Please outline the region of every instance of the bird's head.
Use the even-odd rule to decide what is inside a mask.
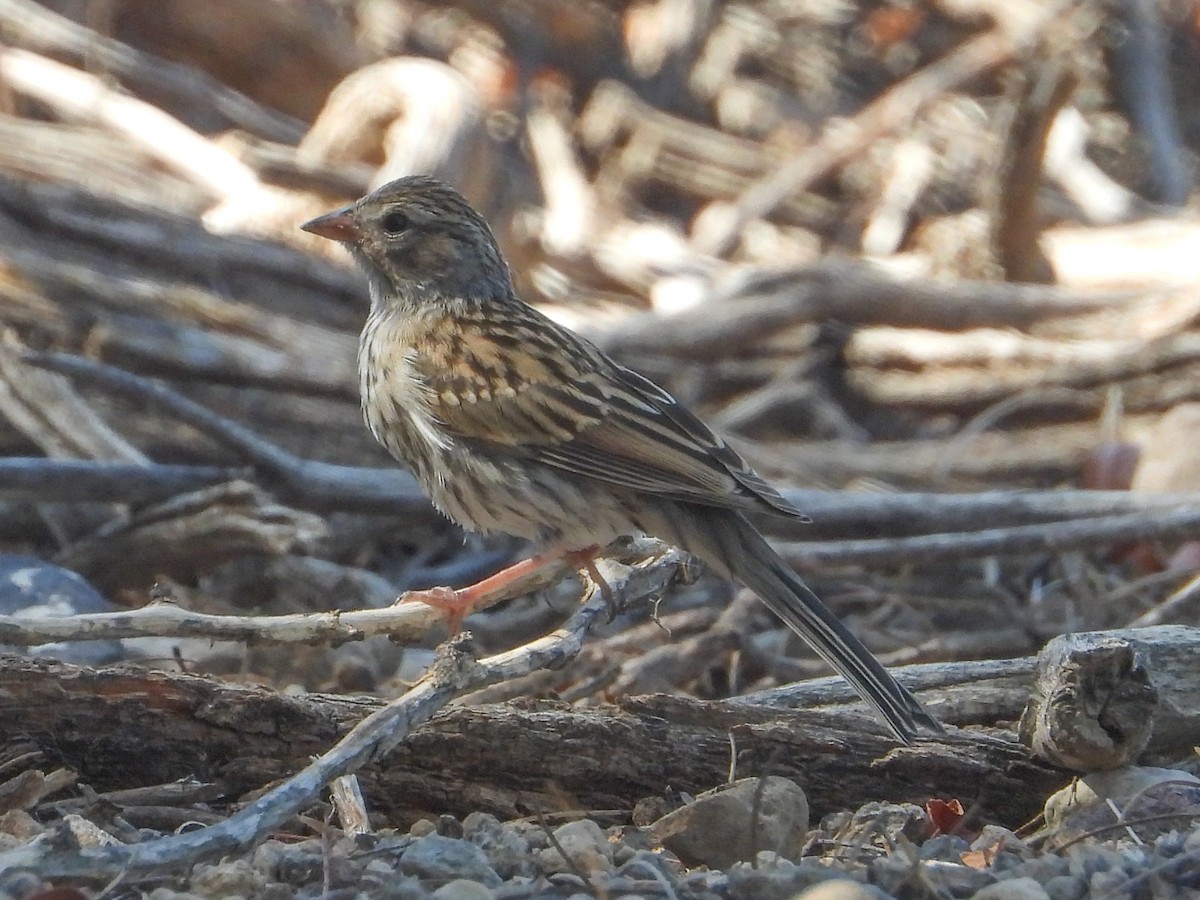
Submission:
[[[454,188],[430,176],[411,176],[392,181],[350,205],[302,224],[301,229],[345,245],[369,277],[373,302],[378,305],[398,304],[416,307],[446,301],[476,303],[507,300],[513,297],[511,277],[495,238],[485,220]]]

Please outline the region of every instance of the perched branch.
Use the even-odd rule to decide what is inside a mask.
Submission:
[[[406,595],[401,595],[395,605],[386,608],[272,616],[213,615],[186,610],[168,602],[156,602],[136,610],[57,617],[35,618],[0,616],[0,644],[27,646],[60,641],[107,640],[140,637],[187,637],[243,641],[256,644],[325,642],[334,645],[382,634],[400,642],[415,642],[445,617],[443,613],[423,603],[406,603]],[[634,593],[640,597],[658,595],[677,579],[687,555],[649,539],[614,544],[618,557],[603,560],[610,586],[618,593]],[[524,576],[481,598],[475,609],[480,612],[513,597],[529,594],[558,582],[574,568],[563,561]]]

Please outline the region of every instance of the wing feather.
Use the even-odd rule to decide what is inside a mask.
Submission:
[[[496,340],[495,322],[473,324],[458,317],[464,336],[441,361],[426,358],[422,373],[430,390],[431,412],[454,440],[493,454],[509,454],[629,490],[688,502],[802,518],[803,514],[756,474],[740,455],[656,384],[610,360],[592,345],[531,310],[519,340]]]

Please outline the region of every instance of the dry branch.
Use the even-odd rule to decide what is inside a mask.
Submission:
[[[59,15],[31,0],[0,0],[0,20],[7,42],[16,46],[68,55],[78,60],[97,65],[168,103],[183,103],[191,109],[217,113],[231,123],[273,140],[295,141],[303,134],[303,123],[265,107],[198,70],[157,57],[110,38]]]
[[[664,697],[629,698],[616,708],[572,710],[559,703],[455,708],[413,732],[383,766],[373,749],[359,775],[372,809],[401,823],[434,810],[460,812],[483,807],[507,817],[554,810],[565,795],[580,809],[631,809],[636,800],[660,793],[663,784],[691,792],[723,782],[729,769],[729,737],[735,739],[737,775],[784,774],[805,785],[817,814],[870,799],[922,800],[929,796],[954,796],[978,803],[981,816],[1015,824],[1035,812],[1043,795],[1068,777],[1040,764],[1003,734],[953,730],[946,738],[896,749],[866,720],[839,714],[770,710],[763,703],[812,705],[850,699],[845,685],[829,679],[728,702],[702,702]],[[350,698],[282,696],[260,688],[231,685],[192,676],[113,669],[94,671],[13,659],[0,672],[0,725],[30,738],[46,755],[74,767],[101,789],[192,775],[217,782],[228,797],[294,770],[378,704]],[[899,674],[934,710],[949,709],[962,724],[1016,717],[1033,684],[1034,660],[914,667]],[[1167,717],[1157,720],[1149,748],[1158,754],[1187,753],[1200,729],[1194,700],[1196,631],[1176,627],[1091,636],[1130,640],[1146,655],[1149,676],[1160,692]],[[466,667],[471,685],[531,672],[528,647]],[[318,776],[310,769],[301,802],[307,802],[331,770],[326,759]],[[419,686],[409,697],[432,690],[444,672]],[[220,833],[228,840],[240,819]],[[374,736],[388,744],[398,735]]]
[[[215,640],[236,640],[255,644],[322,643],[337,645],[381,634],[401,643],[415,643],[445,616],[425,603],[407,602],[402,594],[394,605],[379,609],[338,609],[337,598],[330,598],[334,612],[313,614],[236,616],[207,614],[184,609],[170,602],[157,602],[134,610],[50,618],[0,616],[0,644],[28,646],[52,642],[106,640],[140,637],[194,637]],[[679,578],[687,556],[648,538],[614,545],[613,554],[599,563],[613,589],[636,597],[657,596]],[[482,611],[510,598],[530,594],[556,583],[573,570],[569,563],[560,562],[523,576],[497,590],[481,594],[474,610]],[[90,567],[79,558],[87,549],[81,548],[63,561],[86,573]],[[241,548],[227,536],[212,548],[236,555]],[[192,561],[204,558],[204,551],[190,548],[185,559]],[[279,536],[265,535],[260,553],[273,549],[267,542]],[[170,566],[170,557],[164,552],[157,557],[162,568]],[[243,543],[258,537],[256,531],[240,538]],[[151,514],[152,522],[163,518],[162,511]],[[103,585],[103,576],[93,579]],[[189,544],[198,539],[192,534]]]
[[[195,831],[134,844],[84,848],[69,853],[45,843],[34,843],[0,854],[0,868],[34,868],[42,877],[109,878],[116,874],[141,875],[192,865],[198,861],[247,850],[316,799],[331,781],[388,757],[418,727],[459,694],[497,680],[522,675],[533,669],[560,665],[578,652],[585,631],[605,606],[598,592],[566,626],[552,635],[509,652],[478,661],[470,657],[467,639],[450,641],[424,678],[398,699],[367,716],[319,758],[223,822]]]
[[[1006,737],[964,732],[898,749],[863,717],[759,709],[658,696],[629,699],[616,708],[572,710],[550,702],[454,709],[417,731],[383,764],[358,771],[371,808],[391,821],[406,822],[425,814],[486,809],[506,818],[556,810],[565,795],[577,809],[631,809],[639,798],[661,794],[664,785],[692,793],[725,782],[730,766],[730,733],[735,739],[738,776],[768,772],[790,776],[807,787],[815,814],[882,798],[922,802],[927,796],[962,795],[967,784],[984,817],[1014,823],[1031,815],[1041,795],[1066,781]],[[0,711],[5,729],[16,727],[52,758],[70,765],[99,789],[168,780],[190,774],[219,784],[232,797],[297,770],[379,703],[360,699],[328,697],[286,698],[257,687],[228,685],[192,676],[112,670],[89,671],[15,659],[0,672],[0,685],[10,699]]]
[[[1061,2],[1038,7],[1027,3],[1020,4],[1021,16],[1013,16],[1007,24],[966,41],[951,53],[891,87],[847,122],[837,122],[829,127],[804,152],[746,190],[732,207],[714,205],[696,224],[693,238],[698,248],[707,253],[727,252],[735,238],[749,223],[770,213],[783,199],[805,190],[835,167],[862,152],[891,131],[912,122],[926,105],[965,82],[1019,55],[1041,38],[1044,27],[1069,5]]]

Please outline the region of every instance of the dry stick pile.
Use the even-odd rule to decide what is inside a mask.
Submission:
[[[0,0],[0,543],[84,575],[105,611],[64,621],[0,619],[0,643],[173,639],[135,652],[174,656],[190,671],[249,674],[278,685],[400,692],[430,656],[368,635],[418,640],[433,618],[422,606],[388,608],[398,589],[467,581],[495,568],[520,548],[461,541],[372,443],[359,421],[354,370],[363,289],[343,259],[323,259],[295,224],[413,170],[449,178],[489,215],[513,261],[523,294],[669,388],[741,443],[764,475],[792,487],[845,487],[869,478],[873,491],[792,491],[813,525],[775,533],[817,588],[892,663],[1026,656],[1061,631],[1161,623],[1191,609],[1194,588],[1186,571],[1159,570],[1166,550],[1200,535],[1186,471],[1199,377],[1198,221],[1143,198],[1179,206],[1189,198],[1185,159],[1196,154],[1173,120],[1170,91],[1195,90],[1173,74],[1162,44],[1144,36],[1171,34],[1177,66],[1194,23],[1138,4],[943,2],[892,8],[872,4],[237,3],[237,16],[189,18],[183,0],[124,4],[105,22],[68,19],[30,0]],[[599,628],[593,643],[557,670],[527,672],[479,692],[456,715],[512,724],[487,703],[521,696],[559,696],[583,715],[659,718],[703,736],[704,776],[738,716],[762,727],[739,758],[745,772],[778,765],[769,736],[793,727],[698,702],[626,700],[659,689],[712,699],[824,672],[805,656],[791,656],[775,623],[706,580],[687,590],[645,583],[630,597],[663,599],[652,620],[642,606]],[[978,814],[1015,824],[1061,775],[1031,760],[1005,734],[947,742],[859,781],[843,802],[961,793],[978,782]],[[524,598],[469,623],[488,652],[526,642],[561,623],[579,593],[569,583],[523,585]],[[1018,715],[1032,663],[990,703],[958,702],[943,682],[927,684],[931,707],[952,724],[1009,725]],[[43,689],[79,676],[53,666],[21,670],[25,701],[0,708],[0,733],[24,733]],[[887,749],[855,717],[828,727],[854,749],[830,762],[833,784]],[[129,773],[82,742],[59,757],[95,784],[119,788]],[[435,811],[439,795],[418,792],[410,808],[376,802],[397,822]],[[223,797],[254,789],[292,769],[257,769],[223,785]],[[655,784],[605,781],[602,794],[630,806]],[[0,577],[61,572],[5,557]],[[496,788],[492,802],[516,816],[523,798]],[[165,781],[196,762],[161,755]],[[51,779],[24,793],[26,808],[61,783]],[[35,739],[22,750],[38,766],[51,745]],[[801,705],[847,699],[831,684]],[[277,816],[289,816],[319,789],[320,778]],[[241,702],[198,688],[220,710]],[[120,676],[133,696],[149,675]],[[583,709],[620,698],[624,710]]]

